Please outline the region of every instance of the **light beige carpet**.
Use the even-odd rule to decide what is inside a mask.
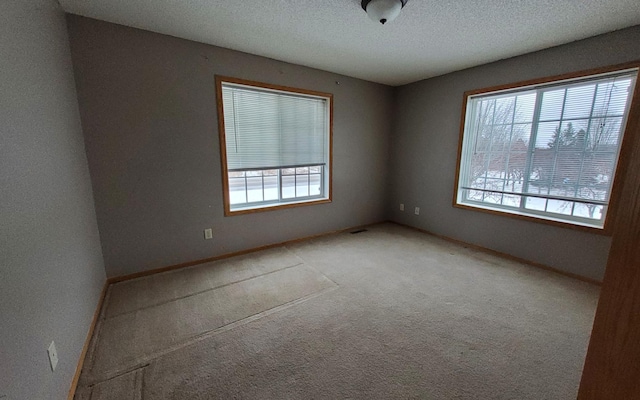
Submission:
[[[460,246],[393,224],[378,224],[359,234],[343,233],[185,269],[111,285],[84,367],[75,399],[273,399],[346,398],[505,399],[575,399],[598,295],[596,286]]]

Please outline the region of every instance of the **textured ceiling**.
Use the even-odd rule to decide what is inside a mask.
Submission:
[[[526,1],[504,0],[410,0],[397,19],[383,26],[370,20],[361,8],[359,0],[69,0],[58,0],[67,12],[250,53],[394,86],[533,51],[640,24],[640,5],[637,0],[532,0]]]

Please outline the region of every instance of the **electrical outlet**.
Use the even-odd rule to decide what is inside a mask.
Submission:
[[[400,211],[404,211],[404,204],[402,203],[400,203],[399,207]]]
[[[50,364],[52,371],[55,371],[55,369],[58,363],[58,356],[54,341],[52,341],[48,348],[47,352],[49,357]]]
[[[420,208],[419,207],[415,207],[414,213],[416,214],[414,215],[419,215],[420,212]]]
[[[213,238],[212,228],[208,228],[204,230],[204,237],[207,241],[208,240]]]

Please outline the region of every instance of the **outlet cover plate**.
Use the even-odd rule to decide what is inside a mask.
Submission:
[[[420,208],[419,207],[415,207],[415,215],[419,215],[420,212]]]
[[[204,237],[207,241],[208,240],[213,238],[212,228],[208,228],[204,230]]]
[[[55,371],[55,369],[58,363],[58,356],[54,341],[52,341],[47,350],[47,351],[49,358],[50,364],[52,371]]]

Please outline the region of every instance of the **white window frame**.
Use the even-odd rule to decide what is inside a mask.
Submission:
[[[217,103],[220,149],[222,168],[224,211],[227,216],[317,204],[332,202],[332,148],[333,126],[333,94],[252,81],[224,76],[216,76]],[[237,87],[247,90],[259,92],[272,92],[287,96],[320,99],[326,102],[326,114],[325,151],[324,162],[311,164],[305,163],[298,165],[281,165],[264,168],[231,169],[228,164],[224,112],[223,87]],[[249,198],[248,181],[261,182],[263,200],[253,201]],[[244,190],[246,199],[243,203],[233,202],[231,191],[238,181],[241,186],[244,179]],[[272,185],[275,180],[277,187],[277,198],[265,199],[266,180]],[[299,189],[298,180],[307,179],[307,192],[302,194]],[[319,193],[312,189],[311,179],[320,183]],[[293,196],[290,188],[285,184],[285,180],[293,182]]]
[[[610,231],[609,227],[617,190],[614,184],[621,179],[616,178],[619,169],[618,161],[632,132],[627,132],[629,125],[629,116],[634,114],[637,119],[638,102],[632,100],[638,97],[638,63],[596,70],[495,87],[469,91],[464,94],[463,107],[453,205],[456,207],[512,216],[556,225],[606,233]],[[545,205],[549,200],[574,201],[572,197],[553,196],[550,192],[542,196],[536,196],[527,188],[528,182],[531,178],[531,170],[535,149],[537,131],[540,120],[541,98],[540,93],[546,90],[582,85],[586,82],[611,76],[619,76],[630,73],[637,74],[632,79],[624,116],[620,128],[621,136],[618,142],[618,149],[615,155],[614,167],[607,197],[603,200],[583,201],[579,203],[590,203],[602,208],[602,217],[598,219],[575,216],[573,212],[576,202],[572,207],[572,215],[565,215],[553,212],[541,211],[524,208],[528,198],[545,198]],[[469,182],[472,153],[472,143],[476,137],[476,128],[471,126],[474,119],[473,105],[477,100],[488,99],[498,96],[511,97],[518,95],[523,95],[528,92],[536,94],[536,102],[531,123],[531,133],[525,159],[526,165],[520,192],[500,191],[491,189],[485,191],[500,196],[514,196],[520,198],[519,206],[512,205],[494,204],[484,201],[484,195],[481,201],[470,198],[469,193],[477,194],[477,188]],[[562,124],[564,110],[557,121]],[[556,149],[556,157],[560,154]],[[589,120],[594,117],[591,113]]]

